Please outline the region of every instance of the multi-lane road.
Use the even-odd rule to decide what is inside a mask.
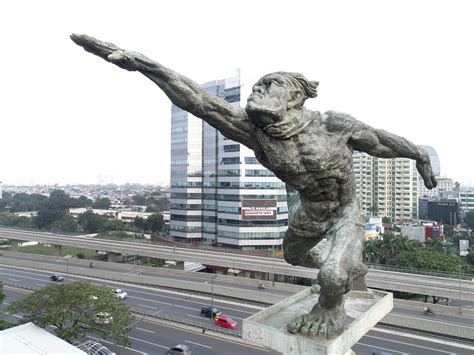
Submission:
[[[162,323],[157,319],[151,318],[142,318],[135,321],[129,335],[132,342],[132,349],[119,349],[118,353],[125,353],[136,354],[142,353],[155,354],[164,354],[167,348],[178,343],[184,343],[191,346],[194,354],[273,354],[269,351],[245,344],[236,337],[229,336],[225,338],[208,330],[204,335],[200,329],[192,328],[185,329],[182,324]],[[157,313],[186,320],[190,323],[199,322],[212,326],[212,321],[200,316],[200,307],[211,303],[211,299],[206,296],[193,295],[183,292],[120,284],[94,279],[90,279],[92,283],[126,289],[128,296],[124,302],[135,309],[140,309],[150,313]],[[406,332],[402,333],[375,327],[352,348],[358,354],[388,353],[397,354],[407,353],[412,354],[472,354],[474,350],[474,344],[466,345],[451,343],[444,340],[414,335]],[[0,279],[7,284],[18,284],[29,285],[33,287],[42,287],[50,282],[49,278],[51,273],[42,271],[0,266]],[[232,317],[238,322],[240,328],[243,319],[259,311],[263,307],[224,300],[214,296],[213,304]],[[441,327],[447,326],[451,322],[458,324],[473,324],[471,318],[436,315]],[[13,288],[7,286],[5,290],[7,295],[6,303],[24,297],[26,291]],[[409,317],[424,317],[421,311],[396,307],[393,312],[402,313]],[[69,282],[82,279],[76,276],[69,275]],[[104,342],[104,345],[117,349],[114,345]],[[112,263],[109,267],[114,268]]]

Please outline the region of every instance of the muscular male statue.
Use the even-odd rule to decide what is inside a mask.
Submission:
[[[343,113],[332,111],[324,113],[307,110],[304,106],[305,99],[317,97],[318,82],[309,81],[299,73],[279,72],[265,75],[254,85],[245,109],[233,106],[221,98],[209,95],[195,82],[138,53],[120,49],[113,44],[100,41],[89,36],[72,34],[71,39],[86,50],[126,70],[140,72],[159,86],[174,104],[202,119],[220,131],[223,135],[252,149],[259,162],[286,183],[288,196],[289,224],[283,243],[285,261],[291,264],[320,269],[318,276],[320,291],[319,301],[310,312],[293,320],[287,327],[289,332],[313,336],[332,337],[343,331],[346,315],[344,309],[344,294],[351,289],[365,289],[364,276],[368,270],[362,262],[363,239],[361,214],[356,201],[354,176],[352,170],[352,151],[357,150],[377,157],[390,158],[404,157],[416,160],[416,166],[427,188],[433,188],[437,184],[426,152],[403,138],[382,130],[375,129]]]

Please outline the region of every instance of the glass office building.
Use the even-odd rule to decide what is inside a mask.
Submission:
[[[267,249],[280,247],[287,225],[287,210],[285,185],[268,170],[259,164],[251,150],[244,146],[225,137],[210,125],[173,105],[171,112],[171,207],[170,235],[178,242],[200,242],[213,245],[243,249]],[[208,82],[202,85],[207,92],[221,97],[233,105],[240,106],[241,96],[240,73],[232,78]]]

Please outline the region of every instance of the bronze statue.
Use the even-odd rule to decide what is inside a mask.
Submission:
[[[174,104],[209,123],[228,138],[243,144],[253,150],[258,161],[286,183],[288,196],[289,224],[283,243],[285,261],[291,264],[320,269],[317,280],[321,288],[318,302],[309,313],[295,319],[287,326],[288,332],[314,336],[331,337],[342,332],[346,318],[343,294],[352,289],[365,290],[364,276],[368,270],[362,262],[363,238],[363,225],[355,194],[355,181],[352,169],[352,151],[357,150],[377,157],[390,158],[404,157],[416,160],[418,170],[428,188],[434,188],[437,182],[432,171],[428,154],[406,139],[382,130],[372,128],[347,114],[331,111],[324,113],[307,110],[304,105],[306,99],[317,97],[318,82],[310,81],[298,73],[278,72],[265,75],[254,86],[245,108],[235,107],[218,97],[208,94],[195,82],[138,53],[121,49],[113,44],[100,41],[89,36],[72,34],[71,39],[86,50],[126,70],[140,72],[159,86]]]

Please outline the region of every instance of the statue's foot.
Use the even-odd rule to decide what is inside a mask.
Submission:
[[[342,307],[338,307],[334,309],[325,309],[321,307],[316,307],[311,312],[298,317],[288,324],[287,327],[288,332],[295,334],[299,333],[306,336],[315,336],[327,338],[333,337],[341,333],[344,328],[344,322],[347,317]]]

